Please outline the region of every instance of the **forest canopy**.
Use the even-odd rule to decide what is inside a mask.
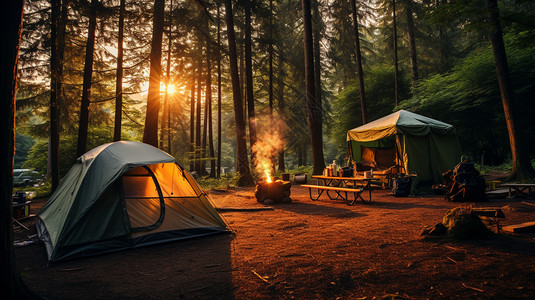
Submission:
[[[281,171],[311,164],[315,159],[313,125],[319,127],[323,161],[347,159],[346,131],[400,109],[408,110],[455,125],[464,154],[481,164],[498,165],[511,160],[511,150],[491,41],[492,29],[488,25],[488,2],[477,0],[392,0],[342,1],[302,0],[310,4],[311,31],[305,26],[307,17],[299,1],[278,0],[200,1],[165,0],[27,0],[24,12],[17,99],[17,165],[50,174],[51,162],[62,177],[79,154],[101,144],[118,140],[146,141],[148,134],[155,145],[173,155],[180,163],[201,175],[220,176],[216,169],[239,170],[241,162],[255,164],[252,146],[257,141],[276,135],[281,141],[271,155],[275,168]],[[531,119],[535,112],[535,2],[526,0],[498,0],[499,13],[513,90],[516,96],[512,104],[517,131],[529,158],[535,154],[535,124]],[[314,95],[310,96],[308,80],[314,80]],[[248,143],[244,154],[240,143],[244,138]],[[230,19],[234,24],[232,33],[228,25]],[[233,77],[233,63],[238,67]]]

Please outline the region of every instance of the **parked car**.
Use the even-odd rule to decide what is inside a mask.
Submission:
[[[16,186],[24,186],[36,184],[43,182],[44,180],[43,176],[39,174],[39,172],[28,169],[14,169],[13,172],[13,185]]]

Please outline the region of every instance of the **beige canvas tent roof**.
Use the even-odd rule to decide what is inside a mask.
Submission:
[[[62,180],[60,184],[38,215],[39,219],[37,225],[39,236],[45,243],[49,260],[54,261],[109,252],[124,249],[206,235],[228,231],[227,226],[210,202],[206,194],[187,171],[182,168],[172,156],[152,146],[138,142],[122,141],[100,146],[81,156]]]

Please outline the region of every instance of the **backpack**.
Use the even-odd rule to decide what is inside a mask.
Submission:
[[[393,196],[400,197],[405,197],[410,195],[411,193],[412,179],[410,176],[406,176],[402,175],[396,177],[393,183],[394,183],[392,191]]]

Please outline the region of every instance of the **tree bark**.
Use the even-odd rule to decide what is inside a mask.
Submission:
[[[49,175],[52,180],[51,192],[53,192],[59,184],[59,131],[60,109],[60,97],[62,89],[62,66],[64,43],[60,43],[60,39],[65,39],[64,32],[65,20],[62,20],[60,13],[62,4],[60,0],[52,0],[51,7],[51,73],[50,111],[49,152]],[[67,9],[63,8],[64,12]]]
[[[126,0],[120,0],[118,38],[117,64],[116,85],[116,94],[115,113],[114,136],[114,141],[121,141],[122,121],[122,116],[123,82],[123,58],[124,30],[124,26],[125,4]]]
[[[251,33],[252,29],[251,22],[251,0],[245,0],[245,43],[244,41],[245,49],[245,66],[246,88],[247,109],[248,113],[249,135],[250,147],[252,148],[257,141],[255,113],[254,94],[253,84],[252,47]],[[252,159],[254,162],[254,152],[251,152]]]
[[[192,75],[191,74],[190,93],[191,91],[190,98],[190,145],[189,149],[190,167],[190,172],[193,172],[195,169],[195,140],[195,62],[193,62]]]
[[[215,152],[213,140],[213,129],[212,106],[212,60],[212,53],[210,45],[211,41],[210,38],[207,38],[207,51],[207,63],[206,86],[206,104],[207,110],[205,118],[207,118],[208,140],[208,146],[210,165],[210,177],[215,178],[215,162],[214,158]]]
[[[415,90],[416,84],[419,78],[418,71],[417,57],[415,41],[415,29],[413,17],[412,0],[405,0],[406,7],[405,11],[406,13],[407,23],[407,27],[409,46],[409,53],[411,65],[411,75],[413,93]]]
[[[160,96],[161,68],[162,44],[164,24],[164,10],[165,0],[154,0],[153,23],[153,33],[151,45],[149,82],[149,86],[147,100],[147,106],[144,131],[143,142],[158,148],[158,118],[160,106]]]
[[[313,34],[314,56],[314,72],[315,96],[318,107],[322,107],[322,99],[321,76],[321,64],[320,33],[321,17],[319,11],[318,5],[318,0],[312,0],[312,7],[313,13],[312,17],[314,21],[312,22],[313,26]],[[320,128],[322,128],[323,121],[321,117],[320,122]]]
[[[234,24],[231,0],[225,0],[226,19],[227,27],[227,35],[229,47],[229,55],[232,84],[234,110],[236,127],[237,149],[237,163],[239,175],[238,186],[252,186],[254,183],[250,172],[246,144],[246,137],[245,122],[243,116],[243,103],[240,84],[237,61],[236,43],[235,39]]]
[[[274,97],[273,92],[273,38],[273,0],[270,0],[269,5],[270,9],[269,22],[269,44],[268,49],[269,77],[268,98],[269,110],[270,130],[272,130],[274,125],[273,109],[273,102]]]
[[[170,36],[169,39],[168,52],[167,59],[166,74],[165,83],[164,100],[162,117],[161,122],[160,139],[159,144],[160,142],[160,149],[164,150],[165,135],[167,134],[169,136],[168,118],[169,114],[169,93],[170,75],[171,45],[170,47],[171,41]]]
[[[310,0],[302,0],[302,8],[304,27],[305,71],[305,81],[306,97],[308,120],[312,150],[313,162],[313,174],[317,175],[322,173],[325,166],[323,155],[322,134],[321,122],[322,116],[322,109],[318,104],[315,96],[314,71],[314,51],[312,35],[311,9]]]
[[[2,192],[2,198],[0,210],[0,236],[3,247],[0,263],[0,269],[2,274],[1,287],[4,298],[11,299],[19,299],[38,298],[26,289],[17,268],[13,246],[12,197],[15,136],[15,116],[16,108],[15,104],[17,84],[16,78],[17,74],[18,56],[22,27],[23,1],[7,1],[3,6],[0,23],[1,29],[0,38],[3,42],[3,50],[0,59],[0,117],[0,137],[2,141],[0,145],[0,153],[2,160],[2,166],[0,173],[0,188]]]
[[[393,12],[393,37],[394,59],[394,94],[395,106],[397,106],[399,102],[399,94],[398,89],[399,91],[398,85],[399,81],[398,76],[398,55],[397,34],[396,13],[396,0],[392,0]]]
[[[318,6],[318,0],[312,0],[312,13],[313,11],[312,20],[312,32],[313,36],[312,39],[314,43],[314,90],[318,107],[322,107],[322,102],[321,79],[321,61],[320,34],[321,18]],[[320,118],[321,125],[323,128],[323,115],[321,120]]]
[[[361,111],[363,125],[367,123],[367,110],[365,94],[364,80],[363,78],[362,59],[360,45],[359,29],[357,13],[356,2],[355,0],[351,0],[353,25],[355,41],[355,53],[357,69],[357,73],[360,93]]]
[[[222,130],[222,123],[221,119],[222,113],[221,109],[222,109],[221,105],[222,99],[221,90],[221,53],[220,49],[221,49],[220,14],[220,8],[218,4],[217,9],[217,43],[218,47],[217,60],[217,74],[218,104],[218,113],[217,130],[218,134],[217,141],[217,165],[216,178],[221,178],[221,144],[222,140],[221,136]]]
[[[96,8],[99,0],[92,0],[89,10],[89,20],[88,35],[85,50],[85,59],[83,81],[83,87],[81,103],[79,124],[77,148],[77,157],[79,157],[85,153],[87,149],[87,141],[89,117],[89,109],[91,93],[92,78],[94,55],[95,32],[96,28]]]
[[[200,60],[199,58],[197,73],[197,92],[196,111],[196,122],[195,129],[196,127],[195,144],[195,170],[198,175],[202,175],[201,170],[201,166],[200,161],[201,163],[202,152],[201,148],[202,142],[201,140],[202,136],[201,127],[202,115],[201,117],[202,109],[202,99],[201,95],[202,87],[202,54]],[[202,48],[199,43],[199,53],[203,54],[202,53]]]
[[[278,106],[280,124],[278,125],[279,135],[281,138],[281,147],[278,154],[278,171],[285,171],[285,141],[284,137],[285,133],[285,128],[284,126],[285,122],[285,116],[284,85],[284,79],[285,75],[284,68],[284,51],[282,45],[278,50],[279,53],[278,58],[279,63],[278,70],[279,68],[278,77],[279,99]]]
[[[438,33],[439,49],[440,54],[439,67],[439,72],[442,73],[446,72],[449,68],[449,59],[447,35],[446,31],[443,25],[442,24],[438,24],[437,29]],[[443,5],[447,4],[446,0],[436,0],[436,8],[438,8]]]
[[[170,138],[170,128],[169,123],[170,119],[169,112],[169,90],[170,78],[171,56],[171,51],[172,41],[171,34],[173,1],[171,0],[170,15],[168,25],[168,36],[167,34],[168,42],[167,56],[166,73],[165,84],[164,101],[162,117],[161,123],[160,138],[160,149],[164,149],[165,136],[167,133],[168,141]],[[168,153],[170,153],[170,141],[168,144]]]
[[[499,17],[499,13],[497,0],[486,0],[487,13],[490,33],[490,38],[492,45],[496,68],[496,70],[507,127],[511,149],[512,161],[512,171],[509,177],[510,180],[521,180],[534,179],[535,173],[531,164],[528,153],[525,150],[519,135],[515,119],[515,94],[511,82],[509,72],[506,52]]]

